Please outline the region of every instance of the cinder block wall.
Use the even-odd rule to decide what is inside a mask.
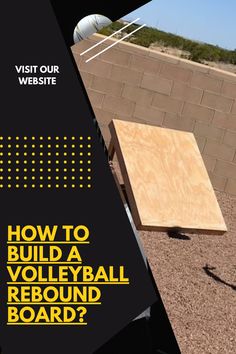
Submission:
[[[83,56],[79,54],[102,39],[101,35],[94,35],[88,40],[84,40],[71,48],[78,66],[90,100],[107,145],[110,138],[108,125],[112,118],[116,118],[193,132],[197,141],[214,188],[236,196],[236,75],[184,60],[127,43],[121,43],[87,63],[85,61],[109,44],[114,43],[112,39]]]

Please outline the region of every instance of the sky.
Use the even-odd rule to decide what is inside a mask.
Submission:
[[[145,23],[149,26],[158,28],[164,31],[180,35],[187,38],[220,46],[224,48],[233,50],[236,49],[236,0],[153,0],[123,18],[130,21],[140,17],[139,24]]]

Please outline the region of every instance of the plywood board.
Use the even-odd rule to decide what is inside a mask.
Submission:
[[[161,230],[165,231],[174,228],[190,232],[224,233],[227,229],[219,206],[206,169],[196,142],[194,135],[191,133],[118,120],[113,120],[110,124],[110,128],[112,139],[119,163],[132,213],[137,229],[144,230]]]

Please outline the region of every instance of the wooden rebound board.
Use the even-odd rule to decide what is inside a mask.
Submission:
[[[165,231],[174,228],[189,232],[198,232],[222,234],[227,231],[225,223],[207,172],[195,139],[192,133],[157,127],[118,120],[114,120],[110,123],[111,141],[117,155],[123,177],[128,199],[136,227],[140,230],[156,230]]]

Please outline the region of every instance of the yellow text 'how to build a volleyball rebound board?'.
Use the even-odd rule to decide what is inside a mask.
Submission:
[[[102,293],[104,286],[117,285],[129,285],[129,278],[125,276],[125,266],[104,266],[100,265],[96,266],[83,265],[83,260],[81,254],[83,248],[90,247],[90,229],[84,225],[70,225],[38,226],[28,225],[23,226],[17,225],[8,225],[8,240],[7,244],[8,252],[7,267],[9,279],[7,286],[8,325],[87,325],[86,314],[92,305],[102,305]]]

